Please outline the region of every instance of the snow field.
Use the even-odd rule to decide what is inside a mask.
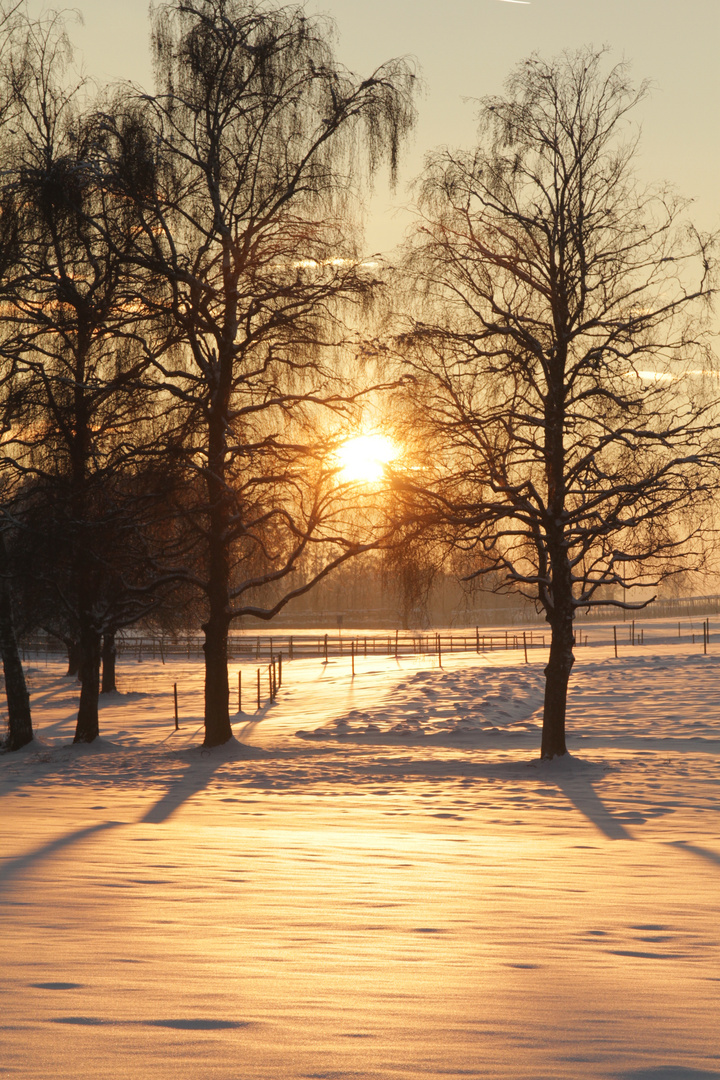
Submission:
[[[30,1080],[88,1080],[100,1077],[246,1080],[466,1078],[700,1080],[720,1079],[720,815],[720,658],[685,643],[622,650],[617,661],[609,644],[578,650],[569,717],[571,760],[538,763],[543,656],[509,652],[419,659],[357,661],[353,680],[348,659],[288,663],[276,703],[237,718],[235,745],[201,753],[202,667],[197,663],[122,665],[119,694],[102,705],[101,740],[89,747],[70,747],[78,687],[53,663],[30,666],[37,745],[0,759],[0,816],[2,821],[0,1074]],[[179,683],[180,732],[173,731],[172,682]]]

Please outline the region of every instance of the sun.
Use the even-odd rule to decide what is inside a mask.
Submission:
[[[345,483],[375,483],[381,480],[385,473],[386,466],[398,457],[398,449],[388,437],[378,434],[369,434],[351,437],[340,446],[336,455],[339,471],[339,478]]]

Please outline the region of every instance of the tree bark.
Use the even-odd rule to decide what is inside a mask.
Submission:
[[[572,571],[569,560],[565,521],[566,487],[566,461],[565,436],[567,417],[567,393],[566,372],[568,357],[565,335],[559,333],[557,346],[548,374],[548,384],[545,399],[545,439],[544,450],[547,485],[547,513],[544,538],[540,541],[539,564],[550,570],[550,586],[544,593],[543,604],[551,631],[550,655],[545,671],[546,676],[541,747],[541,759],[549,759],[565,755],[567,751],[565,733],[568,682],[574,661],[573,648],[573,620],[574,616]],[[560,316],[561,325],[564,312]]]
[[[67,654],[68,666],[66,673],[66,677],[79,677],[81,655],[79,642],[73,639],[65,638],[64,643],[66,647]]]
[[[212,747],[224,744],[233,736],[229,715],[229,683],[227,665],[227,643],[230,618],[228,534],[228,516],[224,480],[224,425],[219,426],[216,416],[211,418],[210,437],[211,459],[215,467],[209,471],[208,490],[210,505],[208,547],[208,580],[206,593],[209,607],[208,618],[203,625],[205,662],[205,729],[204,746]]]
[[[11,599],[7,578],[3,573],[0,577],[0,649],[2,656],[8,712],[8,736],[5,745],[8,750],[15,751],[31,742],[33,738],[30,701],[18,647],[12,614]],[[2,571],[6,569],[6,557],[4,538],[0,532],[0,558]]]
[[[205,655],[205,736],[203,745],[207,747],[222,745],[232,737],[232,729],[229,716],[229,685],[227,665],[227,649],[228,623],[226,611],[213,611],[211,606],[211,613],[203,627],[205,638],[203,647]]]
[[[545,671],[546,680],[545,687],[541,748],[541,758],[546,759],[562,756],[567,753],[565,730],[568,681],[574,663],[573,646],[573,629],[572,612],[558,617],[554,615],[549,620],[551,627],[551,642],[549,659]]]
[[[81,639],[80,643],[81,655],[80,669],[81,691],[74,742],[90,743],[99,736],[99,699],[101,636],[93,626],[87,625],[81,629]]]
[[[551,628],[551,641],[549,659],[545,671],[546,678],[541,749],[541,758],[550,759],[564,755],[567,751],[565,733],[568,682],[574,662],[574,645],[573,626],[574,616],[572,574],[567,555],[567,550],[561,527],[557,526],[548,529],[549,537],[550,561],[552,569],[552,585],[549,603],[546,607],[546,616]]]
[[[116,660],[117,652],[115,638],[115,632],[111,631],[103,635],[102,642],[102,675],[101,694],[112,693],[116,691]]]
[[[228,413],[233,362],[232,347],[226,352],[220,350],[216,371],[217,383],[210,397],[207,434],[208,458],[207,487],[209,510],[207,561],[208,578],[207,583],[208,618],[203,625],[205,662],[205,736],[203,746],[210,747],[221,745],[233,737],[229,714],[229,683],[227,665],[227,643],[230,620],[230,586],[229,531],[230,509],[226,482],[228,423]],[[234,340],[235,287],[226,279],[225,287],[230,296],[227,306],[229,317],[230,341]],[[223,262],[224,272],[227,279],[230,261],[226,243]]]

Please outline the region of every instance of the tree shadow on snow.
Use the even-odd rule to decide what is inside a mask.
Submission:
[[[676,847],[693,854],[714,864],[720,866],[720,854],[706,848],[688,842],[683,840],[670,841],[670,846]]]
[[[570,776],[561,776],[555,775],[552,779],[571,804],[578,810],[601,832],[610,840],[633,840],[634,838],[620,821],[611,814],[599,797],[589,779],[578,775]]]
[[[262,756],[262,752],[246,746],[233,738],[228,743],[210,750],[194,747],[187,751],[187,762],[185,770],[179,777],[173,778],[166,792],[155,802],[141,819],[139,823],[158,824],[164,822],[190,798],[207,787],[217,770],[229,761]]]
[[[632,1070],[614,1074],[614,1080],[720,1080],[720,1072],[681,1066],[666,1065]]]
[[[74,831],[47,843],[26,854],[7,860],[0,865],[0,888],[11,881],[14,877],[31,868],[36,864],[64,849],[91,837],[96,834],[115,827],[123,823],[110,821],[101,823]]]
[[[119,1020],[90,1016],[63,1016],[51,1018],[52,1023],[86,1027],[105,1026],[117,1027],[122,1026],[136,1026],[166,1028],[177,1030],[196,1031],[217,1031],[231,1029],[240,1029],[254,1026],[252,1022],[246,1021],[233,1021],[211,1018],[189,1018],[145,1020]]]

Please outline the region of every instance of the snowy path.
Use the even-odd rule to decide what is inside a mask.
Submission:
[[[277,703],[236,727],[246,746],[201,755],[192,745],[197,738],[202,675],[197,664],[121,668],[121,684],[135,689],[103,707],[103,744],[85,750],[61,746],[72,729],[74,689],[51,666],[33,671],[34,705],[44,746],[0,759],[0,813],[2,821],[0,1074],[30,1080],[95,1080],[99,1077],[243,1080],[400,1080],[460,1078],[670,1080],[720,1080],[720,769],[720,659],[682,647],[613,658],[605,647],[580,653],[572,709],[574,761],[540,767],[537,762],[540,663],[525,666],[518,654],[447,658],[443,666],[360,662],[353,682],[348,664],[289,664]],[[181,731],[172,732],[169,690],[176,679],[181,695]]]

